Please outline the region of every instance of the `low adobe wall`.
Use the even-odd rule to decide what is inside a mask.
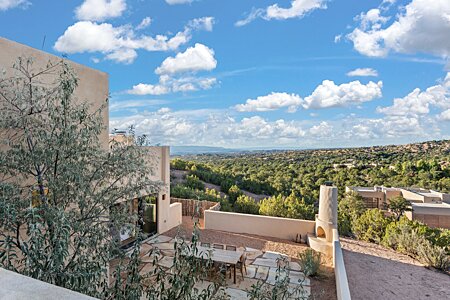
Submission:
[[[198,217],[203,217],[206,210],[220,210],[220,204],[219,202],[215,202],[203,200],[185,199],[171,197],[171,203],[181,203],[182,207],[182,215],[185,216],[193,216],[197,213],[196,211],[198,206]]]
[[[296,240],[297,234],[301,234],[302,238],[305,237],[308,232],[314,232],[315,223],[314,221],[294,219],[255,215],[235,213],[224,212],[209,210],[204,211],[204,228],[208,229],[224,231],[236,233],[244,233],[290,240]]]
[[[339,239],[339,235],[337,229],[333,229],[333,262],[335,275],[337,296],[338,300],[350,300],[351,298],[345,266],[343,257],[343,253],[341,247]]]
[[[182,204],[180,203],[171,203],[169,207],[169,226],[168,224],[169,229],[179,226],[182,222]]]
[[[0,299],[32,299],[37,300],[56,299],[79,300],[93,300],[97,299],[73,291],[38,280],[10,271],[0,268]]]

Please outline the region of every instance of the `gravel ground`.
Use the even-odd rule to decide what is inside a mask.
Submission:
[[[202,242],[217,243],[232,245],[239,247],[248,247],[265,251],[272,251],[282,253],[290,256],[293,261],[297,261],[298,253],[310,248],[307,245],[295,243],[291,241],[269,237],[263,237],[254,235],[233,233],[221,231],[207,230],[200,228],[200,239]],[[324,257],[324,262],[318,277],[311,279],[312,294],[315,299],[331,300],[336,299],[336,290],[334,273],[331,258]],[[193,222],[191,217],[183,217],[183,224],[179,228],[175,228],[163,234],[174,238],[177,234],[189,238],[193,229]]]
[[[450,276],[431,269],[426,268],[417,261],[408,256],[400,254],[394,251],[375,244],[344,238],[340,238],[344,253],[344,258],[352,299],[356,300],[361,299],[393,299],[397,300],[428,299],[450,299]]]

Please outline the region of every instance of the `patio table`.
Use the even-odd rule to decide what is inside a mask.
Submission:
[[[208,253],[212,253],[210,257],[212,261],[231,265],[233,267],[234,275],[234,283],[236,283],[236,265],[240,260],[244,252],[239,250],[235,251],[226,250],[197,246],[198,252],[194,255],[199,258],[208,258]]]

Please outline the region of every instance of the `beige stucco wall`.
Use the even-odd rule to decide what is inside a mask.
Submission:
[[[298,234],[302,234],[302,239],[308,233],[314,232],[315,223],[314,221],[294,219],[264,216],[245,214],[224,212],[208,210],[204,214],[204,223],[205,229],[219,230],[228,232],[254,234],[261,236],[273,237],[290,240],[294,240]]]
[[[350,300],[351,298],[350,292],[347,275],[344,261],[343,254],[339,238],[339,234],[337,229],[333,229],[333,263],[335,276],[337,296],[338,300]]]
[[[78,64],[74,62],[68,61],[71,67],[73,68],[79,79],[78,86],[74,93],[74,97],[79,101],[87,101],[92,105],[92,109],[98,109],[101,105],[106,104],[109,92],[108,77],[106,73]],[[62,60],[61,58],[39,50],[0,37],[0,70],[5,70],[7,77],[14,74],[13,65],[16,61],[18,57],[34,58],[33,70],[44,69],[48,62],[56,63]],[[108,134],[109,130],[108,125],[108,106],[106,105],[103,111],[103,118],[105,128],[99,138],[105,149],[108,147]],[[45,83],[53,83],[57,75],[51,74],[39,77]]]
[[[424,202],[424,196],[421,195],[407,190],[402,189],[401,192],[402,192],[402,196],[407,200],[411,202],[415,202],[422,203]]]
[[[23,300],[27,299],[40,300],[56,299],[75,300],[92,300],[96,299],[64,288],[53,285],[10,271],[0,268],[0,299],[10,299]]]
[[[162,187],[159,193],[157,205],[158,213],[158,233],[163,233],[180,224],[179,220],[181,220],[181,206],[179,207],[175,205],[171,207],[170,200],[170,146],[150,146],[144,148],[147,152],[149,157],[154,171],[151,177],[151,180],[162,182]]]

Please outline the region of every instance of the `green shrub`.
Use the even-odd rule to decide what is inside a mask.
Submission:
[[[240,213],[251,214],[259,214],[259,204],[254,201],[256,200],[248,196],[242,195],[238,197],[236,202],[235,203],[235,211]]]
[[[390,222],[390,219],[384,215],[382,211],[378,209],[369,209],[364,212],[360,217],[356,219],[353,225],[353,231],[358,239],[370,242],[380,243],[384,237],[386,228]]]
[[[346,193],[344,198],[339,202],[338,207],[338,223],[339,233],[343,235],[349,235],[353,232],[352,230],[353,224],[357,218],[359,218],[364,212],[366,209],[362,197],[355,192],[351,191],[351,192]]]
[[[390,211],[394,213],[396,217],[398,221],[402,215],[407,211],[411,211],[411,207],[410,209],[411,204],[402,196],[398,196],[391,199],[390,199],[388,207]]]
[[[279,195],[268,198],[261,201],[259,213],[262,215],[274,216],[279,217],[299,219],[313,220],[315,215],[315,210],[313,205],[306,204],[302,199],[296,197],[294,193],[290,193],[292,194],[287,197],[285,197],[280,194]]]
[[[188,175],[186,178],[186,186],[192,189],[197,190],[204,190],[205,187],[203,182],[201,182],[199,178],[195,175]]]
[[[312,277],[312,276],[316,276],[320,267],[321,263],[321,253],[315,251],[309,248],[308,249],[298,254],[299,260],[299,264],[303,273],[307,276]]]
[[[214,194],[203,191],[198,190],[194,190],[186,186],[179,184],[175,185],[171,185],[171,196],[176,198],[189,199],[200,200],[204,200],[216,202],[219,202],[221,199],[220,195],[214,195]]]
[[[228,194],[230,203],[234,204],[237,200],[239,196],[243,195],[242,191],[240,189],[237,185],[232,185],[228,190]]]
[[[431,266],[440,270],[447,271],[450,267],[450,256],[446,253],[445,249],[438,246],[434,245],[428,240],[424,240],[424,242],[419,244],[417,247],[418,256],[421,261],[429,266]]]

